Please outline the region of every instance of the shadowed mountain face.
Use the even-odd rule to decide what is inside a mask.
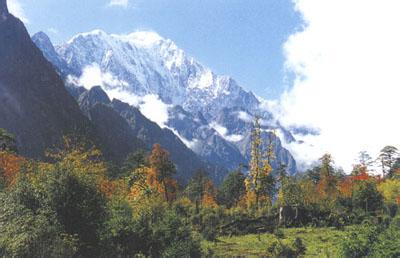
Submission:
[[[59,144],[63,135],[74,132],[84,133],[89,126],[87,119],[82,115],[77,104],[65,89],[63,82],[53,68],[52,64],[45,59],[42,53],[31,40],[22,22],[7,12],[6,0],[0,0],[0,108],[0,126],[16,136],[19,152],[24,155],[35,158],[41,158],[46,148]]]
[[[89,119],[92,124],[93,129],[93,133],[99,141],[98,145],[103,151],[104,156],[109,160],[119,163],[123,162],[129,153],[139,149],[145,149],[146,147],[142,141],[136,137],[133,131],[123,117],[122,117],[109,106],[111,102],[106,93],[98,86],[93,88],[89,91],[83,91],[78,98],[78,102],[82,111]]]

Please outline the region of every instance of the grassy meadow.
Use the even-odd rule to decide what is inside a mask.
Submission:
[[[219,237],[215,243],[204,241],[202,243],[202,247],[205,253],[211,256],[222,257],[258,257],[271,255],[267,250],[270,245],[275,241],[281,241],[285,244],[290,245],[297,237],[301,239],[307,248],[306,251],[305,257],[338,257],[338,241],[345,236],[349,228],[343,230],[339,230],[332,228],[291,228],[289,229],[282,229],[283,235],[280,240],[275,234],[251,234],[242,236],[224,237]]]

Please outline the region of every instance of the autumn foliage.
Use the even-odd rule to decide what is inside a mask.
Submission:
[[[3,151],[1,152],[0,153],[0,175],[1,179],[7,187],[14,185],[14,184],[19,172],[21,171],[21,167],[23,166],[26,161],[26,159],[13,153]]]

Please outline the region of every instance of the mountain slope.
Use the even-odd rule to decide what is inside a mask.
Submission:
[[[71,132],[83,132],[89,127],[88,122],[81,113],[77,104],[64,87],[63,82],[53,68],[52,64],[45,59],[42,53],[32,42],[29,35],[21,21],[9,14],[6,8],[5,0],[1,0],[0,23],[0,127],[4,128],[15,135],[20,153],[27,156],[37,158],[42,157],[46,148],[59,144],[62,136]]]

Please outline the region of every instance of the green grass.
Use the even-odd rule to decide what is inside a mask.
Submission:
[[[300,237],[307,248],[305,257],[338,257],[338,244],[341,238],[345,236],[347,230],[342,230],[342,231],[331,228],[294,228],[292,229],[283,229],[284,237],[281,241],[286,244],[291,244],[296,237]],[[214,243],[206,241],[202,241],[202,248],[206,253],[211,250],[214,256],[234,256],[257,257],[264,256],[268,254],[266,250],[270,242],[277,240],[276,236],[272,234],[263,234],[259,235],[250,234],[250,235],[227,237],[221,237]]]

